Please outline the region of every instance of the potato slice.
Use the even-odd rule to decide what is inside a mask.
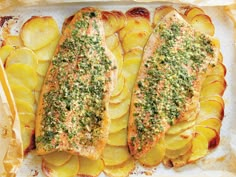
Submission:
[[[23,45],[23,43],[20,37],[21,36],[15,35],[8,35],[4,40],[4,45],[10,45],[16,47],[22,47]]]
[[[215,67],[213,67],[210,69],[209,70],[207,74],[210,75],[214,75],[225,76],[226,74],[226,68],[222,63],[218,63]]]
[[[104,162],[105,166],[110,166],[119,165],[123,163],[131,157],[128,150],[128,147],[124,146],[118,147],[120,146],[114,146],[106,145],[102,155],[102,158]]]
[[[215,129],[219,134],[222,123],[220,119],[216,118],[208,118],[208,119],[200,121],[198,124],[199,125],[205,126],[208,127]]]
[[[191,141],[192,141],[192,129],[189,129],[179,134],[175,135],[166,135],[165,138],[166,149],[173,150],[177,150],[183,148],[188,143]]]
[[[37,104],[39,100],[40,92],[39,91],[35,91],[34,93],[35,97],[36,104]]]
[[[220,63],[224,62],[223,61],[223,57],[222,52],[219,52],[218,61]]]
[[[116,119],[121,117],[125,115],[129,110],[130,101],[130,97],[127,97],[124,101],[118,104],[109,104],[108,113],[108,114],[111,120],[112,119]]]
[[[145,45],[149,37],[150,33],[145,31],[137,31],[139,32],[134,32],[128,33],[124,36],[122,44],[123,48],[126,53],[135,48],[139,47],[143,48]]]
[[[190,157],[188,161],[189,162],[193,162],[205,156],[208,152],[208,142],[205,136],[201,134],[197,133],[196,133],[192,141],[192,150],[191,150],[192,152]]]
[[[166,134],[173,135],[178,134],[194,126],[195,124],[195,120],[191,120],[193,121],[185,121],[179,122],[176,124],[170,127],[170,128],[166,133]]]
[[[190,22],[191,25],[196,29],[202,32],[211,36],[214,36],[215,30],[215,28],[209,16],[208,16],[204,14],[198,14],[200,15],[195,15]]]
[[[211,75],[207,76],[202,85],[202,89],[203,88],[208,85],[217,81],[224,83],[225,81],[224,80],[224,76],[216,75]]]
[[[144,32],[144,31],[148,34],[150,34],[152,32],[152,28],[149,20],[145,18],[140,17],[138,18],[130,18],[127,20],[127,24],[124,28],[119,31],[119,36],[121,41],[122,39],[122,42],[124,38],[128,33],[130,34],[136,32],[136,33],[140,32]]]
[[[174,7],[168,6],[162,6],[155,9],[155,10],[153,22],[154,26],[156,26],[157,22],[158,24],[160,20],[166,15],[170,12],[176,9],[172,8]]]
[[[46,163],[56,166],[60,166],[64,164],[69,161],[72,157],[72,155],[66,152],[52,152],[52,153],[45,155],[42,156],[43,160],[45,160]]]
[[[108,145],[117,146],[126,146],[127,144],[127,128],[125,128],[119,131],[114,133],[110,133],[109,136],[107,143]]]
[[[156,166],[161,163],[161,162],[163,159],[165,155],[165,144],[163,140],[160,140],[155,146],[151,148],[152,149],[145,154],[145,155],[138,159],[139,163],[140,163],[144,166],[148,167],[152,167]]]
[[[99,174],[103,171],[104,167],[104,164],[102,160],[101,159],[95,160],[91,160],[87,158],[83,157],[80,156],[79,158],[79,162],[80,166],[78,174],[79,176],[83,176],[92,177],[99,176]]]
[[[22,139],[23,147],[24,154],[27,154],[32,148],[33,150],[34,145],[33,140],[34,130],[33,128],[22,125],[21,126],[21,135]]]
[[[196,15],[205,14],[203,10],[200,8],[196,7],[192,7],[188,9],[187,9],[184,14],[187,18],[187,19],[190,23],[192,20]]]
[[[49,177],[75,177],[79,170],[79,160],[78,156],[72,156],[69,161],[68,161],[64,164],[60,166],[55,166],[48,163],[44,160],[42,162],[42,169],[45,175]]]
[[[34,114],[34,109],[33,105],[28,102],[17,99],[15,99],[15,101],[18,113],[29,113]]]
[[[129,175],[135,168],[135,162],[133,158],[130,158],[122,164],[121,165],[113,166],[106,166],[104,170],[104,172],[107,176],[114,177],[125,177],[129,176]]]
[[[6,61],[6,68],[13,64],[17,63],[26,64],[34,68],[36,68],[36,67],[38,63],[38,61],[37,57],[33,51],[25,47],[21,47],[23,48],[19,48],[11,52]]]
[[[43,47],[37,50],[35,50],[35,54],[37,55],[39,60],[42,61],[42,60],[45,61],[51,60],[54,54],[56,48],[58,44],[60,37],[60,35],[59,35],[54,39],[50,42],[50,43]]]
[[[34,69],[34,68],[28,65],[24,64],[20,64],[16,63],[18,64],[13,64],[6,68],[6,72],[10,85],[16,84],[18,85],[22,85],[32,90],[36,87],[38,79],[37,74]]]
[[[120,103],[128,97],[129,97],[131,93],[130,92],[127,86],[125,85],[127,84],[125,84],[122,91],[119,95],[115,97],[111,97],[109,102],[113,104],[119,104]]]
[[[37,50],[47,45],[51,42],[56,38],[58,37],[60,33],[59,30],[58,26],[56,22],[52,17],[47,16],[41,17],[37,17],[35,16],[26,21],[21,29],[20,34],[22,40],[25,46],[33,50]]]
[[[123,50],[121,45],[119,42],[119,45],[113,50],[112,51],[112,52],[115,57],[117,62],[118,76],[120,75],[122,70],[123,64]]]
[[[44,82],[44,79],[45,77],[38,75],[38,80],[35,90],[36,91],[40,92]]]
[[[27,102],[31,105],[35,104],[34,103],[34,99],[35,100],[34,96],[32,92],[29,88],[25,87],[22,85],[18,85],[12,84],[11,86],[11,90],[13,94],[15,100],[16,99],[21,100]]]
[[[135,58],[137,58],[141,59],[142,58],[143,50],[140,48],[135,48],[129,51],[130,52],[125,53],[124,57],[124,61],[127,60]]]
[[[131,75],[135,75],[136,76],[139,70],[141,62],[141,58],[134,58],[132,59],[126,60],[124,61],[122,74],[123,74],[125,78],[127,78]]]
[[[7,58],[10,54],[15,48],[13,46],[9,45],[6,45],[0,48],[0,57],[3,64],[5,64],[5,62]]]
[[[218,81],[216,81],[212,83],[207,85],[201,89],[200,95],[201,97],[216,96],[222,96],[224,93],[226,87],[226,83],[224,79],[224,82]]]
[[[179,157],[184,155],[185,154],[189,151],[191,150],[192,146],[192,141],[190,141],[190,142],[186,144],[183,148],[175,150],[172,150],[166,149],[165,154],[166,157],[170,159],[175,159]]]
[[[121,117],[116,119],[112,119],[111,121],[110,130],[109,128],[109,133],[115,133],[127,127],[128,123],[128,118],[129,114],[127,112],[125,115]]]
[[[119,44],[120,43],[117,33],[116,33],[112,34],[112,35],[107,37],[106,40],[106,44],[107,46],[111,51],[115,49]]]
[[[209,127],[207,127],[199,125],[200,126],[196,126],[195,129],[196,132],[205,136],[208,142],[208,149],[212,149],[217,147],[219,143],[220,139],[220,137],[217,131],[216,130]]]
[[[26,126],[33,129],[35,128],[35,114],[31,113],[19,113],[19,115],[18,113],[21,125]]]
[[[37,66],[37,73],[41,76],[45,76],[47,72],[50,62],[46,61],[39,61],[38,65]]]
[[[136,79],[137,75],[130,75],[125,78],[126,80],[126,84],[130,91],[131,92],[132,92]]]
[[[114,97],[118,96],[122,91],[125,84],[125,79],[123,75],[121,75],[123,74],[119,75],[117,83],[111,95],[111,98]]]
[[[223,108],[225,106],[224,101],[222,97],[218,95],[214,95],[212,96],[202,97],[201,96],[200,101],[204,102],[202,101],[206,101],[210,100],[219,102],[222,106]]]

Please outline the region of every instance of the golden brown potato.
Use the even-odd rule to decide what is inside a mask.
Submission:
[[[201,90],[200,94],[202,94],[199,96],[203,97],[214,96],[216,95],[221,96],[223,95],[227,84],[226,85],[225,79],[223,82],[219,81],[216,81],[203,87]]]
[[[219,134],[222,123],[220,119],[216,118],[210,118],[208,119],[199,121],[198,125],[200,125],[204,126],[209,127],[216,130]]]
[[[18,36],[14,35],[8,35],[5,39],[4,37],[3,45],[10,45],[16,47],[22,47],[23,45],[23,43],[20,37],[21,36],[16,35]]]
[[[127,144],[127,128],[125,128],[121,130],[114,133],[110,133],[109,136],[107,143],[108,145],[117,146],[126,146]]]
[[[41,76],[45,76],[46,74],[50,63],[47,61],[39,61],[37,66],[36,69],[37,67],[36,71],[38,75],[39,74]]]
[[[35,125],[35,114],[31,113],[18,113],[21,125],[27,127],[34,129]],[[31,132],[30,134],[32,134]]]
[[[123,60],[124,62],[123,57],[123,50],[121,45],[119,42],[119,44],[116,48],[112,50],[112,52],[115,57],[117,62],[118,76],[120,75],[123,67]]]
[[[225,81],[224,80],[224,76],[216,75],[208,75],[204,81],[202,85],[202,89],[203,88],[208,85],[217,81],[224,83]]]
[[[116,119],[112,119],[111,121],[110,130],[109,128],[109,133],[114,133],[119,131],[127,127],[128,123],[128,118],[129,114],[127,112],[125,115],[121,117]]]
[[[191,120],[193,121],[183,121],[176,124],[170,127],[168,131],[165,133],[168,134],[173,135],[178,134],[194,126],[195,124],[195,120]]]
[[[45,155],[42,156],[43,160],[45,160],[45,162],[54,166],[60,166],[64,164],[69,161],[72,157],[72,155],[66,152],[52,152],[52,153]]]
[[[31,150],[34,148],[34,144],[33,140],[34,134],[34,128],[29,127],[27,126],[21,125],[21,135],[23,146],[23,150],[25,155]]]
[[[121,74],[118,76],[118,80],[116,85],[111,95],[111,98],[114,97],[118,96],[122,91],[125,84],[125,79],[123,75],[124,74]]]
[[[192,8],[188,8],[185,12],[184,14],[189,22],[197,15],[201,14],[205,14],[203,10],[201,8],[195,7],[190,7]]]
[[[224,109],[225,103],[224,105],[224,101],[222,97],[218,95],[214,95],[212,96],[202,97],[201,96],[200,101],[208,101],[209,100],[216,101],[221,104]]]
[[[109,102],[113,104],[119,104],[120,103],[128,97],[129,97],[131,93],[130,92],[127,86],[126,87],[126,83],[123,88],[123,89],[120,94],[115,97],[111,97]]]
[[[20,32],[20,36],[25,46],[33,50],[37,50],[43,47],[44,47],[54,40],[54,39],[58,37],[60,33],[59,30],[58,26],[56,22],[52,17],[46,16],[42,17],[38,17],[34,16],[25,22]]]
[[[130,75],[125,78],[126,80],[126,84],[130,91],[131,92],[132,92],[135,82],[137,76],[135,75]]]
[[[175,150],[172,150],[166,149],[165,156],[170,159],[175,159],[179,157],[184,155],[185,154],[189,151],[191,150],[192,146],[192,141],[190,141],[190,142],[186,144],[183,148]]]
[[[155,27],[157,23],[159,23],[160,20],[166,15],[170,12],[176,9],[172,8],[174,7],[168,6],[161,6],[157,8],[156,7],[154,14],[153,23]]]
[[[18,99],[15,99],[15,101],[18,113],[29,113],[34,114],[35,110],[34,112],[34,108],[33,105],[28,102]]]
[[[9,45],[6,45],[0,48],[0,57],[3,64],[5,64],[5,62],[10,53],[15,49],[13,46]]]
[[[11,86],[11,90],[13,94],[15,100],[16,99],[21,100],[27,102],[31,105],[33,105],[35,100],[34,96],[31,90],[28,88],[22,85],[20,85],[12,84]]]
[[[132,59],[126,60],[124,61],[122,73],[125,78],[127,78],[131,75],[132,75],[136,76],[139,70],[139,69],[141,62],[141,58],[134,58]]]
[[[137,18],[141,18],[145,19],[149,21],[150,19],[150,13],[148,9],[141,7],[134,7],[130,9],[125,13],[125,14],[128,19],[132,18],[130,19]]]
[[[139,48],[135,48],[133,49],[128,52],[124,54],[124,61],[127,60],[136,58],[141,59],[142,58],[143,50],[144,49]]]
[[[106,44],[107,46],[111,51],[115,49],[119,44],[119,39],[117,33],[115,33],[110,36],[106,37]]]
[[[222,63],[218,63],[216,66],[210,69],[209,70],[208,76],[209,75],[214,75],[225,76],[226,74],[226,68]]]
[[[42,76],[38,75],[38,81],[36,86],[35,91],[40,92],[44,81],[44,76]]]

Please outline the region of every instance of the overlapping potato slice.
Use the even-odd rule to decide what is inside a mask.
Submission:
[[[9,56],[7,57],[6,64],[6,68],[13,64],[18,63],[25,64],[30,66],[34,68],[36,68],[38,63],[38,61],[37,57],[33,51],[27,48],[23,47],[21,48],[19,48],[11,52]]]
[[[64,164],[60,166],[55,166],[48,163],[44,160],[42,162],[42,169],[45,175],[49,177],[75,177],[79,170],[79,160],[78,156],[72,156],[69,161],[68,161]]]
[[[42,156],[42,157],[45,161],[46,163],[56,166],[60,166],[64,164],[68,161],[69,161],[72,156],[72,155],[66,152],[52,152],[52,153],[45,155]]]
[[[39,61],[39,62],[37,66],[37,70],[36,68],[37,73],[41,76],[45,76],[46,74],[50,63],[47,61]]]
[[[34,134],[34,128],[26,126],[21,125],[21,134],[23,146],[24,154],[28,153],[34,146],[33,140],[32,138]]]
[[[17,64],[13,64],[6,68],[6,72],[10,85],[15,84],[22,85],[32,90],[36,87],[38,79],[37,76],[37,74],[33,67],[30,66],[25,64],[15,63]]]
[[[112,35],[107,37],[106,40],[107,47],[112,51],[113,50],[118,46],[120,42],[119,43],[119,39],[117,33],[116,33],[112,34]]]
[[[104,168],[104,164],[102,160],[101,159],[95,160],[91,160],[87,158],[83,157],[79,157],[79,163],[80,165],[78,175],[79,176],[95,177],[99,175],[103,170]]]
[[[112,119],[111,121],[110,130],[109,128],[109,133],[114,133],[119,131],[127,127],[128,123],[128,118],[129,114],[127,112],[125,115],[121,117],[116,119]]]
[[[11,90],[13,94],[15,100],[16,99],[21,100],[27,102],[32,105],[34,104],[35,99],[32,91],[28,88],[22,85],[20,85],[12,84],[11,86]]]
[[[225,64],[219,63],[218,64],[207,71],[210,71],[206,74],[210,75],[214,75],[225,76],[226,74],[226,69],[224,65]]]
[[[3,44],[6,45],[10,45],[15,47],[19,47],[23,46],[23,43],[20,37],[21,36],[15,35],[9,35],[5,38],[4,39]]]
[[[194,126],[195,124],[195,120],[191,120],[193,121],[183,121],[176,124],[170,127],[170,129],[165,133],[168,134],[173,135],[178,134]]]
[[[34,114],[34,109],[33,105],[28,102],[18,99],[15,99],[15,101],[18,113],[30,113]]]
[[[135,168],[135,162],[133,158],[132,157],[130,158],[123,163],[124,164],[113,166],[106,166],[104,170],[104,172],[107,176],[114,177],[125,177],[129,176],[129,175]]]
[[[109,166],[119,165],[123,163],[131,157],[129,153],[128,148],[127,146],[114,146],[106,145],[106,146],[103,152],[102,157],[103,160],[106,167]]]
[[[122,91],[125,84],[125,79],[122,74],[120,75],[119,75],[117,83],[111,95],[111,97],[115,97],[119,95]]]
[[[40,92],[44,81],[44,76],[42,76],[38,75],[38,81],[36,86],[35,91]]]
[[[132,75],[136,76],[139,70],[139,69],[141,62],[141,58],[132,58],[134,59],[125,60],[124,63],[122,72],[125,78],[127,78],[131,75]]]
[[[60,32],[59,31],[58,26],[56,22],[52,17],[47,16],[41,17],[37,17],[35,16],[26,21],[21,29],[20,34],[22,40],[25,46],[33,50],[37,50],[47,45],[52,41],[59,36]]]
[[[0,57],[3,64],[5,64],[5,62],[10,53],[14,50],[14,47],[10,45],[6,45],[0,48]]]
[[[185,146],[181,148],[176,150],[172,150],[166,149],[165,154],[166,157],[170,159],[175,159],[186,154],[192,147],[192,141],[190,141],[190,142],[185,145]]]
[[[123,89],[119,95],[115,97],[111,97],[110,102],[110,103],[115,104],[116,104],[120,103],[128,97],[129,97],[130,93],[131,94],[127,86],[126,87],[126,83],[123,88]]]
[[[116,119],[121,117],[126,114],[129,110],[130,101],[130,97],[127,97],[124,101],[118,104],[112,104],[110,103],[109,105],[108,114],[111,120],[112,119]]]
[[[126,77],[126,83],[128,84],[126,84],[130,91],[132,92],[135,82],[137,76],[135,75],[128,75],[130,76]]]
[[[139,159],[138,158],[139,163],[140,163],[144,166],[148,167],[152,167],[156,166],[161,163],[161,162],[163,159],[165,155],[165,142],[162,140],[160,140],[151,150]]]
[[[187,9],[184,14],[189,22],[193,21],[192,20],[196,15],[205,14],[203,10],[197,7],[192,7],[188,9]]]
[[[226,82],[224,81],[225,82],[218,81],[216,81],[212,83],[205,86],[201,89],[201,97],[214,96],[219,95],[217,96],[222,96],[224,92],[226,87]]]
[[[119,76],[122,70],[123,64],[123,50],[121,45],[120,42],[116,48],[112,50],[112,52],[116,59],[117,63],[118,74]]]
[[[135,48],[133,49],[128,52],[124,54],[124,61],[127,60],[136,58],[141,60],[143,52],[142,48]]]
[[[35,114],[31,113],[18,113],[20,121],[21,124],[26,126],[29,127],[34,128],[35,126]]]
[[[203,126],[209,127],[216,130],[218,132],[219,132],[222,124],[220,119],[218,118],[207,118],[209,119],[201,120],[200,121],[198,124],[198,125],[202,125]]]
[[[225,82],[224,77],[225,76],[215,75],[211,75],[207,76],[202,85],[203,88],[208,85],[218,81],[222,83],[224,83]]]
[[[108,145],[117,146],[126,146],[127,144],[127,128],[125,128],[121,130],[114,133],[110,133],[109,136],[107,143]]]
[[[166,15],[170,12],[176,9],[172,8],[174,7],[168,6],[161,6],[157,8],[156,7],[153,19],[153,23],[155,27],[157,23]]]

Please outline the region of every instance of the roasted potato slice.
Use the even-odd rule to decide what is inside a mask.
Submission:
[[[128,52],[124,54],[124,61],[127,60],[136,58],[141,59],[142,58],[143,50],[140,48],[135,48],[133,49]]]
[[[125,115],[129,110],[130,101],[130,97],[127,97],[124,101],[118,104],[109,104],[108,114],[111,120],[112,119],[116,119],[121,117]]]
[[[185,12],[184,14],[189,22],[193,21],[192,20],[196,15],[205,14],[205,13],[201,8],[195,7],[190,7],[192,8],[188,8]]]
[[[135,82],[137,75],[130,75],[125,78],[126,80],[126,84],[130,91],[132,92]]]
[[[118,147],[120,146],[114,146],[106,145],[102,155],[102,158],[104,162],[105,166],[110,166],[119,165],[123,163],[131,157],[128,150],[128,147],[124,146]]]
[[[15,100],[15,101],[18,113],[29,113],[34,114],[34,109],[33,105],[28,102],[22,100],[16,99]]]
[[[175,159],[179,157],[184,155],[185,154],[189,151],[191,150],[192,146],[192,141],[190,141],[190,142],[186,144],[183,148],[175,150],[172,150],[166,149],[165,154],[166,157],[170,159]]]
[[[104,172],[107,176],[114,177],[125,177],[129,176],[129,175],[135,168],[135,162],[133,158],[132,157],[130,158],[123,163],[124,164],[113,166],[107,166],[104,168]]]
[[[214,75],[225,76],[226,74],[226,68],[222,63],[218,63],[218,64],[210,69],[209,68],[209,72],[206,74],[210,75]]]
[[[123,67],[123,60],[124,62],[123,57],[123,50],[121,45],[119,42],[119,45],[113,50],[112,51],[112,52],[115,57],[117,62],[118,76],[120,75]]]
[[[111,95],[111,98],[114,97],[118,96],[122,91],[125,84],[125,79],[123,75],[124,74],[120,74],[118,78],[117,84],[116,85]]]
[[[119,44],[120,43],[119,38],[117,34],[118,33],[115,33],[110,36],[106,37],[106,44],[107,46],[111,51],[115,49]]]
[[[127,144],[127,128],[125,128],[119,131],[114,133],[110,133],[109,136],[107,143],[108,145],[117,146],[126,146]]]
[[[127,112],[125,115],[121,117],[116,119],[112,119],[111,121],[110,130],[109,128],[109,133],[114,133],[119,131],[127,127],[128,123],[128,118],[129,114]]]
[[[202,85],[202,89],[203,88],[208,85],[217,81],[224,83],[225,82],[224,77],[225,76],[215,75],[211,75],[207,76]]]
[[[38,61],[37,57],[33,51],[25,47],[21,47],[23,48],[19,48],[11,52],[6,61],[6,68],[13,64],[17,63],[26,64],[34,68],[36,68],[36,67],[38,63]]]
[[[219,81],[216,81],[203,87],[201,90],[200,95],[202,97],[217,96],[222,96],[224,93],[225,89],[227,85],[225,81],[225,79],[223,82]]]
[[[39,61],[39,62],[37,66],[37,70],[36,70],[39,75],[41,76],[45,76],[47,72],[50,62],[46,61]]]
[[[54,39],[58,37],[60,33],[59,30],[58,26],[56,22],[52,17],[46,16],[42,17],[38,17],[34,16],[25,22],[20,32],[20,36],[25,46],[33,50],[37,50],[43,47],[44,47],[54,40]]]
[[[6,72],[10,85],[14,84],[21,85],[22,85],[32,90],[36,87],[38,79],[37,74],[34,68],[28,65],[24,64],[20,64],[16,63],[17,64],[13,64],[6,68]]]
[[[122,74],[123,74],[125,78],[127,78],[131,75],[135,75],[136,76],[139,70],[139,69],[141,62],[141,58],[132,58],[134,59],[125,60],[123,66]]]
[[[24,126],[34,129],[35,125],[35,114],[31,113],[18,113],[21,125]]]
[[[72,157],[72,155],[66,152],[52,152],[52,153],[45,155],[42,156],[43,160],[45,160],[45,162],[54,166],[60,166],[64,164],[69,161]]]
[[[21,100],[27,102],[31,105],[33,105],[35,100],[33,92],[28,88],[22,85],[20,85],[12,84],[11,86],[11,90],[13,94],[15,100],[16,99]]]
[[[23,146],[23,150],[25,155],[26,154],[32,149],[33,149],[34,145],[33,140],[34,132],[34,128],[23,125],[21,125],[21,135]]]
[[[157,22],[158,24],[160,20],[166,15],[170,12],[176,9],[172,8],[174,7],[168,6],[162,6],[155,9],[155,11],[153,21],[154,26],[156,26]]]
[[[195,29],[200,31],[211,36],[214,36],[215,30],[215,28],[209,16],[208,16],[204,14],[197,14],[199,15],[195,15],[190,22],[190,23]]]
[[[201,96],[200,101],[206,101],[210,100],[219,102],[223,107],[225,106],[224,101],[222,97],[218,95],[214,95],[212,96],[202,97]]]
[[[139,163],[140,163],[144,166],[148,167],[152,167],[156,166],[161,163],[161,162],[163,159],[165,155],[165,144],[163,140],[160,140],[150,151],[140,158],[138,159]]]
[[[40,92],[44,82],[44,77],[39,75],[38,76],[38,81],[36,86],[35,91]]]
[[[79,159],[80,168],[79,169],[78,176],[84,177],[82,176],[90,177],[94,177],[99,176],[99,174],[103,171],[104,167],[104,164],[102,160],[101,159],[95,160],[91,160],[87,158],[83,157],[80,156]]]
[[[23,45],[23,43],[20,37],[21,36],[15,35],[9,35],[5,38],[4,39],[3,44],[6,45],[10,45],[16,47],[22,47]]]
[[[191,150],[192,152],[190,157],[188,161],[189,162],[193,162],[203,157],[207,154],[208,150],[208,142],[205,136],[201,134],[197,133],[196,132],[194,138],[193,136],[192,145],[192,150]]]
[[[201,120],[198,124],[199,125],[206,126],[204,127],[209,127],[215,129],[219,134],[222,123],[220,119],[216,118],[209,118],[205,120]]]
[[[109,102],[113,104],[119,104],[120,103],[128,97],[129,97],[131,93],[130,92],[127,86],[125,85],[127,84],[125,84],[122,91],[119,95],[115,97],[111,97]]]
[[[37,50],[35,50],[35,54],[37,55],[39,60],[47,61],[52,59],[53,56],[56,48],[58,44],[60,37],[60,35],[59,35],[54,39],[50,42],[50,43],[43,47]]]
[[[183,121],[176,124],[170,127],[170,129],[165,133],[168,134],[173,135],[178,134],[194,126],[195,124],[195,120],[191,120],[193,121]]]
[[[5,62],[7,58],[10,54],[15,48],[13,46],[9,45],[6,45],[0,48],[0,57],[3,64],[5,64]]]
[[[217,147],[219,143],[220,139],[220,137],[217,131],[216,130],[209,127],[201,126],[203,125],[199,125],[195,127],[195,130],[196,132],[205,136],[208,142],[208,149],[212,149]]]
[[[36,104],[37,104],[39,100],[40,92],[39,91],[35,91],[34,93],[35,97]]]
[[[47,177],[72,177],[76,176],[79,170],[79,160],[78,156],[72,156],[69,161],[68,161],[64,164],[60,166],[55,166],[48,163],[44,160],[42,162],[42,169],[44,173]]]

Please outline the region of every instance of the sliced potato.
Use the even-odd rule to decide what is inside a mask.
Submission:
[[[115,97],[111,97],[111,98],[109,102],[113,104],[119,104],[120,103],[128,97],[129,97],[131,93],[130,92],[127,86],[125,85],[127,84],[125,84],[122,91],[119,95]]]
[[[139,163],[140,163],[144,166],[148,167],[152,167],[156,166],[161,163],[161,162],[163,159],[165,155],[165,146],[164,141],[160,140],[153,148],[152,146],[152,149],[143,156],[142,157],[138,159]]]
[[[205,136],[208,142],[208,149],[212,149],[217,147],[219,143],[220,139],[220,137],[217,131],[216,130],[209,127],[207,127],[199,125],[200,126],[196,126],[195,129],[196,132]]]
[[[166,135],[165,138],[166,149],[173,150],[175,150],[183,148],[188,143],[191,141],[192,141],[192,129],[189,129],[179,134],[175,135]]]
[[[135,168],[135,162],[133,158],[130,158],[122,164],[121,165],[113,166],[106,166],[104,170],[104,172],[107,176],[114,177],[125,177],[129,176],[129,175]]]
[[[113,51],[112,49],[112,53],[113,53],[115,57],[117,62],[118,76],[120,75],[122,70],[123,64],[123,50],[121,45],[119,42],[119,44]]]
[[[31,50],[25,47],[21,47],[23,48],[19,48],[11,52],[6,61],[6,68],[13,64],[17,63],[26,64],[34,68],[36,68],[37,64],[38,64],[38,60],[34,52]]]
[[[108,114],[111,120],[112,119],[116,119],[121,117],[125,115],[129,110],[130,101],[130,97],[127,97],[124,101],[118,104],[109,104]]]
[[[209,72],[206,74],[210,75],[214,75],[225,76],[226,74],[226,68],[222,63],[218,63],[218,64],[210,69],[209,68]]]
[[[123,48],[126,53],[135,48],[139,47],[143,48],[145,45],[149,37],[150,33],[145,31],[140,31],[136,32],[128,33],[124,36],[122,44]]]
[[[112,51],[114,49],[118,46],[120,41],[119,40],[117,33],[116,33],[112,34],[112,35],[107,37],[106,40],[106,44],[108,48]]]
[[[13,94],[15,100],[16,99],[21,100],[27,102],[31,105],[35,104],[34,103],[34,99],[35,100],[34,96],[31,90],[28,88],[22,85],[20,85],[12,84],[11,86],[11,90]]]
[[[68,161],[64,164],[60,166],[55,166],[48,163],[44,160],[42,162],[42,169],[45,175],[49,177],[75,177],[79,170],[79,160],[78,156],[72,156],[69,161]]]
[[[87,158],[83,157],[80,156],[79,158],[79,162],[80,166],[78,174],[80,176],[88,176],[92,177],[99,176],[99,174],[103,171],[104,167],[104,164],[102,160],[101,159],[95,160],[91,160]]]
[[[208,142],[205,136],[201,134],[197,133],[196,133],[192,141],[192,150],[191,150],[192,152],[190,157],[188,161],[191,162],[193,162],[203,157],[207,154],[208,150]]]
[[[155,9],[155,10],[153,22],[156,27],[156,24],[166,15],[170,12],[176,9],[172,8],[174,7],[168,6],[162,6]]]
[[[39,91],[36,91],[34,92],[36,104],[37,102],[38,104],[40,93]]]
[[[35,91],[40,92],[44,82],[44,78],[46,77],[40,76],[38,74],[38,81],[36,86]]]
[[[109,136],[107,143],[108,145],[117,146],[126,146],[127,144],[127,128],[125,128],[119,131],[114,133],[110,133]]]
[[[37,55],[39,60],[47,61],[52,59],[53,56],[56,48],[58,44],[60,37],[60,35],[59,35],[54,39],[50,42],[50,43],[43,47],[37,50],[35,50],[35,54]]]
[[[33,145],[34,143],[33,142],[34,128],[29,127],[22,125],[21,126],[21,135],[22,139],[23,147],[24,154],[26,154],[32,149],[34,145]]]
[[[35,128],[35,114],[31,113],[18,113],[21,124],[21,125],[26,126],[33,129]]]
[[[127,60],[135,58],[140,58],[141,59],[142,58],[143,50],[140,48],[135,48],[133,49],[128,52],[124,54],[124,61]]]
[[[224,101],[222,97],[218,95],[214,95],[212,96],[202,97],[201,96],[200,101],[206,101],[210,100],[219,102],[222,106],[223,108],[225,106]]]
[[[197,124],[200,125],[212,128],[214,129],[219,133],[222,123],[220,119],[216,118],[209,118],[205,120],[202,120]]]
[[[38,65],[37,66],[37,73],[41,76],[45,76],[47,72],[50,62],[46,61],[39,61]]]
[[[130,91],[132,92],[136,79],[137,75],[130,75],[125,78],[126,80],[126,84]]]
[[[10,54],[15,48],[13,46],[9,45],[6,45],[0,48],[0,57],[3,64],[5,64],[5,62],[7,58]]]
[[[32,105],[28,102],[17,99],[15,99],[15,101],[18,113],[29,113],[34,114],[34,109],[33,105]]]
[[[219,52],[218,61],[220,63],[224,62],[223,61],[223,56],[222,52]]]
[[[52,153],[45,155],[42,156],[42,157],[45,161],[46,163],[56,166],[60,166],[64,164],[69,161],[72,156],[72,155],[66,152],[52,152]]]
[[[190,142],[186,144],[183,148],[175,150],[172,150],[166,149],[165,156],[170,159],[175,159],[181,156],[182,156],[188,152],[192,147],[192,141],[190,141]]]
[[[110,130],[109,128],[109,133],[114,133],[119,131],[127,127],[128,123],[128,118],[129,114],[127,112],[125,115],[121,117],[116,119],[112,119],[111,121]]]
[[[54,39],[58,37],[60,33],[59,30],[58,26],[56,22],[52,17],[47,16],[41,17],[37,17],[35,16],[26,21],[21,29],[20,34],[22,40],[25,46],[33,50],[37,50],[43,47],[44,47],[54,40]]]
[[[208,85],[217,81],[222,82],[223,84],[224,80],[224,76],[216,75],[210,75],[208,76],[207,76],[202,85],[203,88]]]
[[[128,150],[128,147],[124,146],[118,147],[120,146],[114,146],[106,145],[102,155],[102,158],[104,162],[105,166],[110,166],[119,165],[123,163],[131,157]]]
[[[170,128],[166,133],[166,134],[175,135],[173,134],[178,134],[194,126],[195,124],[195,120],[191,120],[193,121],[183,121],[176,124],[170,127]]]
[[[200,95],[201,97],[216,96],[214,95],[222,96],[224,93],[226,87],[226,83],[224,79],[224,82],[218,81],[216,81],[203,87],[201,90]]]
[[[121,75],[123,74],[119,75],[117,83],[111,95],[111,98],[114,97],[118,96],[122,91],[125,84],[125,79],[123,75]]]
[[[213,36],[215,32],[215,28],[209,16],[208,16],[204,14],[197,14],[199,15],[195,15],[190,22],[191,25],[196,29],[206,34]]]
[[[36,87],[38,79],[37,74],[33,67],[30,66],[25,64],[20,64],[16,63],[18,64],[13,64],[6,68],[6,72],[10,85],[14,84],[21,85],[22,85],[32,90]]]
[[[125,78],[127,78],[131,75],[135,75],[136,76],[139,70],[141,62],[141,58],[132,58],[134,59],[125,60],[123,66],[122,74],[123,74]]]
[[[20,37],[21,36],[15,35],[7,35],[6,39],[5,37],[4,40],[4,45],[10,45],[16,47],[22,47],[23,45],[23,43]]]
[[[192,7],[188,9],[187,9],[184,14],[187,18],[187,19],[190,23],[192,19],[197,15],[201,14],[205,14],[203,10],[200,8],[196,7]]]

